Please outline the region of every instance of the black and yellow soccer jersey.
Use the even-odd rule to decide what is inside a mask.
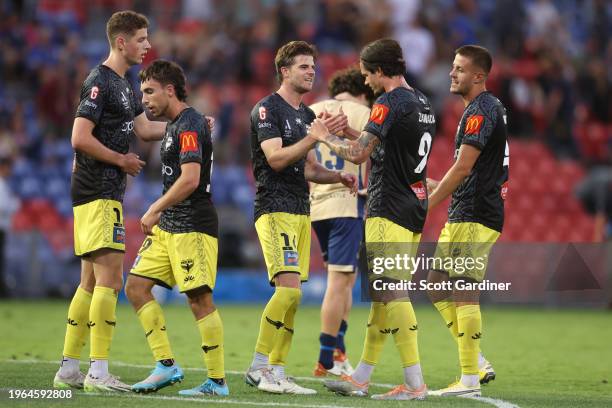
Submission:
[[[191,195],[179,203],[166,209],[162,213],[159,224],[159,228],[169,233],[179,233],[200,232],[218,238],[218,219],[216,211],[211,199],[210,185],[213,157],[213,149],[210,129],[203,115],[193,108],[189,107],[180,112],[173,121],[168,123],[165,135],[161,144],[161,156],[163,187],[163,193],[166,193],[181,175],[181,165],[190,162],[196,162],[201,164],[199,185]]]
[[[450,223],[465,222],[477,222],[497,231],[501,232],[504,220],[504,201],[507,191],[507,184],[509,172],[509,149],[507,141],[506,112],[501,102],[489,92],[483,92],[476,97],[465,109],[458,128],[455,141],[455,159],[462,144],[468,144],[482,151],[470,174],[457,189],[453,194],[448,213]]]
[[[370,118],[364,130],[378,137],[380,141],[371,154],[372,166],[369,179],[367,209],[367,217],[383,217],[415,233],[421,233],[427,212],[426,166],[435,133],[435,115],[427,98],[418,90],[399,87],[380,96],[372,108]]]
[[[279,94],[275,93],[264,98],[256,104],[251,113],[251,156],[256,185],[254,217],[256,221],[263,214],[277,212],[284,212],[294,214],[310,215],[309,187],[304,175],[305,157],[277,172],[270,167],[261,146],[262,142],[269,139],[280,137],[284,148],[296,143],[306,136],[308,127],[315,118],[314,112],[302,103],[297,110],[289,104]]]
[[[110,68],[104,65],[99,65],[91,71],[81,87],[80,102],[75,116],[86,118],[94,123],[93,135],[105,146],[110,149],[123,154],[128,152],[130,139],[134,132],[134,119],[144,111],[141,102],[136,96],[128,80],[120,76]],[[110,199],[122,202],[126,185],[126,175],[119,167],[99,161],[77,150],[75,171],[72,175],[71,192],[73,206],[87,203],[97,199]]]

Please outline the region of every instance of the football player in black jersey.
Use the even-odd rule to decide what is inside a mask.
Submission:
[[[365,237],[369,261],[373,252],[381,248],[383,257],[395,257],[387,248],[397,247],[401,243],[409,256],[415,256],[427,209],[426,166],[435,130],[435,116],[430,104],[424,94],[409,85],[404,78],[405,63],[399,43],[391,39],[381,39],[366,45],[360,54],[360,66],[367,83],[375,92],[384,91],[372,107],[369,121],[363,131],[348,130],[357,140],[349,140],[330,134],[318,119],[311,128],[312,135],[326,144],[339,156],[355,163],[363,162],[370,156],[372,163],[369,180]],[[371,396],[376,399],[408,400],[425,398],[427,391],[422,375],[417,344],[417,324],[415,314],[407,292],[394,293],[388,292],[373,297],[363,354],[355,372],[339,381],[329,381],[325,383],[327,388],[339,394],[363,396],[368,394],[369,380],[382,350],[386,334],[392,334],[404,369],[404,382],[388,393]],[[380,283],[410,280],[411,274],[389,269],[371,282],[373,289],[381,288]]]
[[[313,148],[316,142],[308,133],[309,125],[315,118],[315,113],[302,102],[303,95],[312,89],[315,73],[316,49],[304,41],[292,41],[278,50],[275,60],[277,75],[281,85],[278,91],[264,98],[256,104],[251,113],[251,139],[253,168],[256,182],[255,213],[255,225],[262,248],[268,272],[268,281],[276,288],[263,313],[253,361],[244,379],[247,383],[264,391],[273,393],[314,394],[315,390],[300,387],[285,375],[284,368],[294,331],[294,317],[301,298],[301,282],[308,280],[311,230],[308,181],[324,184],[342,183],[356,192],[357,179],[353,174],[329,170],[317,163]],[[325,118],[325,124],[336,131],[343,129],[347,125],[346,115],[338,114]]]
[[[466,395],[480,395],[480,383],[487,383],[495,378],[495,373],[491,365],[480,352],[480,340],[483,333],[479,303],[479,290],[467,290],[464,285],[457,285],[458,281],[483,282],[489,253],[501,233],[504,219],[504,202],[507,192],[509,161],[505,109],[501,102],[486,89],[486,80],[492,66],[491,54],[484,47],[467,45],[457,49],[450,74],[451,82],[450,91],[463,99],[465,109],[457,130],[455,141],[455,162],[440,181],[427,180],[432,191],[429,197],[430,209],[452,195],[448,213],[448,220],[440,235],[435,257],[439,259],[450,259],[454,260],[453,267],[439,266],[429,271],[428,282],[453,282],[453,291],[430,291],[429,296],[442,316],[458,346],[462,374],[460,380],[443,389],[431,392],[441,396]]]
[[[73,202],[75,254],[82,258],[81,281],[69,307],[62,362],[54,380],[54,388],[76,387],[91,391],[129,391],[130,387],[108,373],[108,356],[116,322],[115,313],[117,294],[123,284],[123,262],[125,247],[122,202],[126,184],[126,174],[136,176],[145,164],[136,154],[128,152],[130,139],[134,132],[143,140],[161,140],[165,130],[165,123],[149,121],[125,74],[130,67],[141,63],[150,47],[147,31],[148,21],[145,16],[131,11],[113,13],[107,24],[106,30],[111,52],[104,62],[93,69],[83,84],[72,132],[72,143],[75,153],[71,192]],[[91,339],[89,372],[86,377],[79,371],[79,359],[88,335]]]
[[[229,391],[225,381],[223,335],[223,325],[212,296],[216,278],[218,243],[218,223],[216,210],[211,200],[210,185],[213,156],[213,148],[210,129],[204,117],[186,103],[185,75],[178,65],[170,61],[157,60],[139,73],[143,103],[155,117],[166,118],[169,122],[160,148],[163,184],[163,195],[151,205],[141,219],[141,230],[147,235],[135,260],[126,284],[126,294],[135,309],[157,364],[149,377],[131,387],[135,392],[151,392],[183,380],[183,371],[175,362],[168,338],[163,311],[150,292],[155,284],[171,289],[175,285],[186,294],[200,333],[204,360],[207,367],[208,379],[202,384],[192,389],[180,391],[180,395],[228,395]]]

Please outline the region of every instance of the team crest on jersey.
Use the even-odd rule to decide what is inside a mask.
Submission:
[[[465,125],[465,133],[466,135],[471,134],[478,134],[480,131],[484,119],[483,115],[472,115],[467,118]]]
[[[371,121],[379,125],[382,125],[387,116],[389,111],[389,107],[385,105],[381,104],[375,104],[372,108],[370,118]]]
[[[166,133],[166,138],[165,147],[164,145],[165,150],[169,150],[172,145],[173,141],[172,137],[169,137],[168,133],[167,135]]]
[[[284,265],[287,266],[298,266],[298,253],[295,251],[287,250],[285,251],[284,252]]]

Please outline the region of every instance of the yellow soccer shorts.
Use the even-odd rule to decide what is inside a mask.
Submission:
[[[500,233],[479,223],[469,222],[462,222],[458,223],[446,223],[440,234],[434,257],[434,264],[432,269],[448,273],[450,278],[454,279],[465,278],[480,282],[484,279],[490,252],[492,247],[499,237]]]
[[[373,280],[382,278],[394,280],[411,280],[415,271],[410,268],[415,264],[404,260],[416,257],[421,235],[421,233],[416,233],[397,224],[383,217],[374,217],[370,218],[366,218],[365,227],[365,234],[366,250],[370,280]],[[398,256],[400,260],[399,264],[400,269],[397,262]]]
[[[281,212],[262,214],[254,224],[259,238],[268,272],[268,279],[272,285],[276,275],[283,272],[291,272],[298,273],[302,282],[308,281],[309,271],[311,236],[311,224],[309,215],[300,215]]]
[[[150,279],[160,285],[169,289],[176,285],[181,293],[206,286],[213,290],[215,285],[217,267],[218,245],[218,239],[200,232],[178,233],[171,233],[154,226],[152,235],[145,238],[131,269],[130,274]]]
[[[125,252],[125,229],[123,221],[123,212],[121,203],[115,200],[99,199],[91,202],[73,207],[74,221],[74,240],[75,254],[78,256],[87,256],[97,250],[104,248]]]

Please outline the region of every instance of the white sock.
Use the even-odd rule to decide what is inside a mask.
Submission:
[[[479,352],[478,357],[478,365],[479,369],[480,369],[484,368],[487,363],[487,361],[483,355],[482,352]]]
[[[412,389],[416,390],[420,388],[424,384],[420,363],[416,364],[411,366],[406,367],[403,369],[404,373],[404,380],[406,385]]]
[[[89,371],[89,375],[96,378],[104,378],[109,374],[108,371],[108,360],[91,360]]]
[[[274,375],[277,379],[284,379],[285,377],[285,366],[283,365],[270,365],[270,369],[271,369]]]
[[[375,365],[370,365],[361,361],[360,361],[357,367],[351,377],[358,383],[364,383],[369,382],[371,376]]]
[[[63,356],[60,368],[60,373],[63,375],[71,374],[77,371],[79,371],[80,367],[80,361],[81,360]]]
[[[478,385],[479,383],[479,374],[471,375],[462,374],[461,379],[461,383],[464,385],[468,387],[474,387]]]
[[[267,367],[268,365],[268,356],[261,353],[255,352],[254,355],[252,363],[250,369],[252,370],[256,370]]]

